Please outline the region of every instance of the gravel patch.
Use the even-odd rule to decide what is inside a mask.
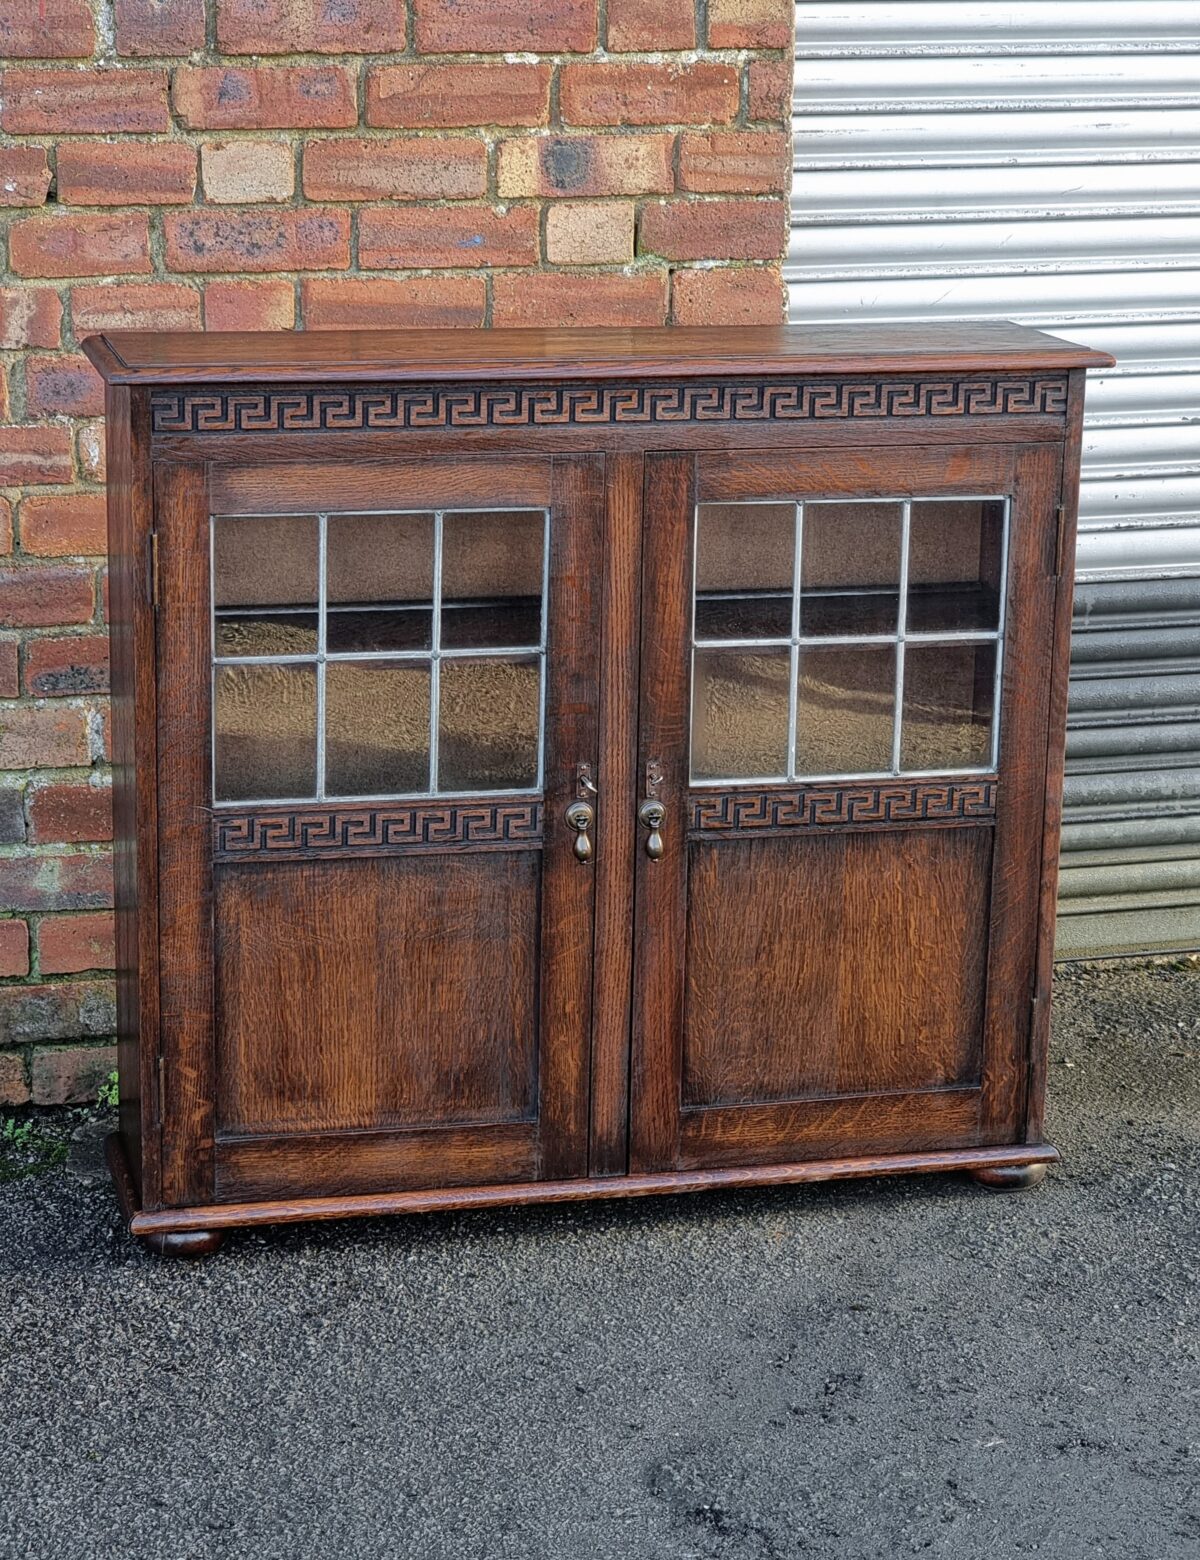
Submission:
[[[1066,1157],[1039,1191],[1006,1196],[945,1176],[518,1211],[419,1217],[237,1233],[217,1257],[197,1264],[161,1262],[127,1238],[83,1132],[63,1164],[0,1185],[0,1555],[6,1560],[419,1557],[428,1560],[891,1560],[906,1553],[980,1560],[1036,1554],[1047,1560],[1194,1560],[1200,1552],[1200,1192],[1200,973],[1184,963],[1065,970],[1057,980],[1048,1131]]]

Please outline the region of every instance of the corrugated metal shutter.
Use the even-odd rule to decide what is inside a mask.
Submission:
[[[788,271],[793,320],[1011,318],[1067,334],[1118,356],[1116,370],[1090,379],[1082,482],[1078,604],[1072,670],[1059,955],[1200,946],[1200,0],[911,0],[798,0],[793,229]]]

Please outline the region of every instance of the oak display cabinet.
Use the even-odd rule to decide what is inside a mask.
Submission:
[[[1084,371],[1106,355],[1006,323],[978,326],[96,336],[84,347],[107,381],[121,1105],[109,1162],[133,1233],[176,1255],[213,1250],[224,1228],[277,1221],[961,1168],[989,1186],[1032,1185],[1056,1154],[1043,1140],[1042,1113]]]

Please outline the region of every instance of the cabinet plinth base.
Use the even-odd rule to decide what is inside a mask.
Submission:
[[[354,1217],[493,1208],[664,1195],[711,1190],[792,1185],[903,1174],[968,1172],[990,1186],[1016,1187],[1036,1184],[1060,1155],[1050,1144],[1018,1145],[889,1154],[772,1165],[642,1173],[564,1180],[343,1195],[315,1196],[142,1211],[120,1139],[115,1133],[106,1141],[107,1157],[121,1209],[132,1234],[166,1255],[200,1256],[216,1250],[225,1230],[263,1225],[323,1221]]]
[[[975,1181],[989,1189],[1003,1191],[1017,1191],[1031,1189],[1041,1184],[1046,1176],[1047,1164],[1043,1162],[1020,1165],[999,1165],[978,1167],[971,1170],[970,1174]]]

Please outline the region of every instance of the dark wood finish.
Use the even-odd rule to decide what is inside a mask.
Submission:
[[[1032,1184],[1057,1155],[1040,1141],[1084,370],[1107,355],[1001,322],[936,330],[921,326],[652,331],[366,332],[214,336],[117,333],[84,344],[107,380],[121,1121],[108,1155],[126,1220],[165,1254],[201,1254],[238,1224],[960,1169],[993,1186]],[[212,806],[210,767],[208,516],[457,507],[551,507],[544,785],[541,792]],[[1007,493],[1014,502],[999,765],[980,774],[689,787],[692,506],[700,499]],[[565,817],[581,801],[595,810],[584,837]],[[651,859],[648,798],[663,850]]]
[[[780,785],[758,788],[739,786],[725,791],[713,788],[691,793],[688,822],[691,836],[702,839],[711,835],[762,838],[803,828],[871,830],[905,824],[964,826],[995,818],[997,783],[991,778],[950,780],[901,780],[843,781],[832,784]]]
[[[224,1233],[219,1229],[196,1228],[175,1230],[152,1230],[140,1232],[140,1240],[160,1257],[197,1258],[214,1254],[223,1245]],[[105,1140],[105,1154],[123,1218],[131,1227],[141,1215],[138,1192],[124,1147],[121,1133],[113,1133]]]
[[[1034,1165],[1044,1167],[1059,1161],[1058,1151],[1047,1145],[1015,1146],[810,1160],[797,1163],[617,1177],[593,1177],[554,1182],[541,1181],[361,1195],[261,1200],[147,1212],[135,1210],[129,1221],[133,1233],[143,1237],[161,1231],[222,1230],[267,1224],[321,1221],[392,1214],[485,1209],[543,1203],[569,1204],[623,1197],[674,1195],[752,1187],[786,1186],[911,1174],[970,1172],[976,1168]]]
[[[629,1026],[633,956],[630,928],[633,921],[634,887],[638,662],[643,456],[616,455],[608,461],[606,563],[603,585],[603,663],[601,689],[598,841],[595,938],[596,942],[591,1086],[590,1169],[592,1176],[623,1174],[627,1167],[629,1092]]]
[[[399,856],[324,863],[241,864],[219,868],[215,882],[217,1122],[221,1136],[341,1131],[511,1121],[532,1123],[536,1112],[539,887],[541,851]],[[264,978],[264,949],[271,977]]]
[[[525,425],[516,430],[500,427],[470,426],[453,430],[453,444],[466,455],[507,454],[517,441],[531,455],[594,449],[601,443],[610,455],[693,450],[707,454],[758,449],[777,452],[783,442],[779,425],[766,418],[753,421],[678,421],[613,423],[602,429],[585,424]],[[917,436],[922,446],[1049,443],[1057,448],[1062,442],[1063,414],[930,416],[920,420],[871,418],[869,430],[855,416],[810,422],[794,429],[794,442],[810,449],[853,450],[868,442],[875,447],[912,446]],[[316,465],[363,462],[374,466],[395,456],[396,432],[337,432],[155,435],[155,455],[179,461],[204,460],[214,468],[258,462],[269,467],[295,465],[299,446]],[[401,430],[405,454],[416,457],[435,456],[445,450],[447,429]]]
[[[344,378],[376,382],[461,381],[495,378],[523,381],[556,380],[571,372],[583,379],[690,377],[715,372],[753,376],[777,373],[807,374],[832,368],[841,375],[933,369],[964,375],[998,368],[1099,367],[1112,365],[1110,356],[1004,320],[932,327],[923,324],[614,329],[428,330],[200,334],[114,331],[83,342],[84,350],[108,381],[165,384],[246,383],[324,383]]]
[[[158,927],[156,699],[153,610],[146,587],[146,540],[154,523],[147,393],[112,384],[105,389],[109,437],[108,464],[110,581],[108,610],[112,672],[111,723],[113,787],[118,1042],[120,1086],[120,1130],[131,1171],[141,1195],[153,1206],[160,1198],[160,1109],[156,1047],[139,1043],[142,1035],[157,1036],[159,1005]]]
[[[209,730],[211,701],[206,473],[203,465],[163,463],[155,471],[156,546],[154,552],[157,597],[159,944],[160,977],[159,1086],[162,1096],[162,1199],[168,1205],[201,1201],[213,1195],[215,1088],[213,1036],[214,988],[213,911],[210,845],[205,821],[211,799]]]
[[[979,1081],[992,832],[988,829],[906,829],[840,834],[800,829],[789,837],[694,843],[689,850],[682,1100],[685,1109],[936,1088]],[[914,927],[914,883],[921,883],[919,936]]]
[[[1054,570],[1056,578],[1052,659],[1047,717],[1046,772],[1044,784],[1045,803],[1041,855],[1040,897],[1038,915],[1038,950],[1026,1095],[1026,1137],[1031,1143],[1042,1139],[1050,1020],[1050,1003],[1059,871],[1059,838],[1062,820],[1066,727],[1078,509],[1085,386],[1085,371],[1073,370],[1063,449],[1062,482],[1058,516]]]
[[[252,466],[214,465],[210,480],[210,511],[216,515],[310,513],[318,509],[453,508],[457,506],[542,506],[551,502],[550,469],[545,459],[445,458],[320,463],[310,458],[296,460],[294,442],[289,448],[292,459],[267,465],[257,455]]]
[[[991,1190],[1014,1191],[1031,1189],[1041,1184],[1045,1179],[1047,1168],[1046,1162],[1034,1162],[1025,1164],[993,1164],[975,1167],[970,1173],[975,1181]]]
[[[290,807],[226,807],[214,812],[212,823],[213,855],[217,861],[331,860],[348,857],[473,851],[485,846],[493,850],[526,850],[543,842],[544,805],[539,798],[515,795],[457,801],[383,802],[360,804],[301,803]]]
[[[971,1141],[1006,1142],[1024,1128],[1041,861],[1026,842],[1043,837],[1046,728],[1056,577],[1046,529],[1058,495],[1060,455],[1052,446],[863,450],[832,458],[824,451],[649,457],[646,596],[664,605],[644,627],[640,763],[661,765],[665,853],[657,862],[640,856],[633,1054],[632,1167],[644,1171],[833,1153],[850,1139],[869,1152]],[[698,500],[1012,494],[999,775],[957,790],[951,779],[741,787],[719,792],[688,786],[692,508]],[[947,1122],[933,1090],[971,1081],[974,1092]],[[933,810],[961,827],[927,830],[919,812]],[[964,828],[971,810],[995,817],[990,828]]]
[[[500,1123],[492,1125],[448,1126],[338,1134],[279,1134],[254,1138],[231,1138],[223,1142],[217,1172],[216,1198],[221,1202],[255,1198],[286,1198],[297,1195],[297,1188],[318,1188],[327,1196],[377,1193],[396,1186],[431,1187],[537,1180],[542,1173],[535,1131],[527,1123]]]

